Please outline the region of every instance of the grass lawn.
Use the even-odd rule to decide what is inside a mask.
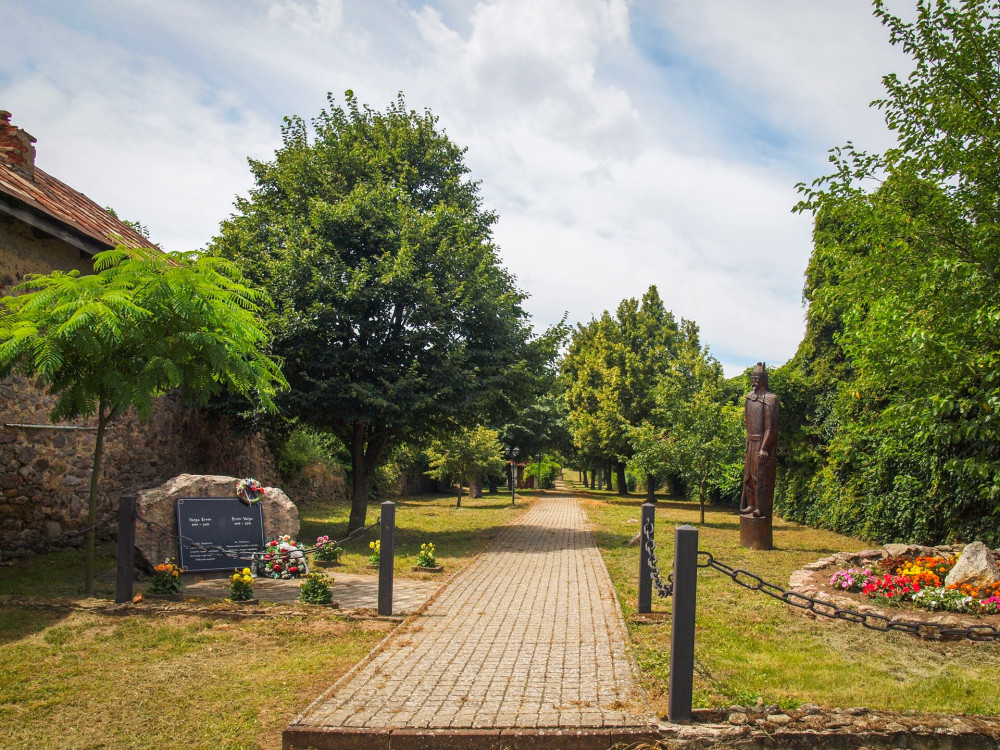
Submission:
[[[270,606],[266,617],[232,620],[175,604],[167,612],[138,608],[112,612],[109,601],[83,600],[82,552],[69,549],[0,568],[0,748],[102,748],[127,750],[143,748],[279,748],[281,731],[309,702],[368,653],[393,625],[384,621],[347,619],[322,610],[305,616],[295,607]],[[415,576],[410,570],[421,542],[433,541],[447,573],[453,572],[484,547],[504,526],[533,502],[525,496],[512,511],[509,496],[498,495],[463,501],[463,509],[454,509],[454,497],[399,498],[397,509],[397,575]],[[331,503],[303,507],[301,539],[311,544],[318,534],[342,535],[349,508]],[[374,531],[346,546],[344,571],[366,572],[367,541],[378,537]],[[97,556],[97,572],[114,569],[114,545],[101,544]],[[106,599],[113,597],[113,582],[99,578],[96,596]],[[380,510],[372,505],[368,518],[374,521]],[[33,596],[31,603],[17,597]]]
[[[757,699],[789,709],[807,702],[832,707],[865,706],[874,709],[1000,715],[1000,683],[997,679],[1000,643],[929,642],[901,633],[881,633],[846,623],[813,620],[794,613],[791,607],[758,592],[743,589],[718,572],[701,567],[698,578],[694,692],[695,707],[753,704]],[[705,525],[700,525],[697,502],[658,501],[656,532],[657,551],[664,576],[672,570],[673,527],[687,523],[699,528],[699,547],[732,567],[749,570],[784,588],[792,571],[834,552],[860,550],[873,546],[865,541],[774,519],[774,551],[750,551],[739,546],[739,518],[732,509],[707,508]],[[579,483],[569,482],[583,497],[598,542],[620,598],[627,622],[636,610],[639,547],[626,545],[638,530],[642,497],[620,498],[608,492],[586,491]],[[642,679],[651,695],[654,710],[665,713],[668,681],[670,624],[668,619],[652,624],[628,624]],[[670,600],[658,599],[654,591],[653,612],[670,612]]]

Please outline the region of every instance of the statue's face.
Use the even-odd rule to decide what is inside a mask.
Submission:
[[[759,390],[761,381],[761,377],[759,372],[753,372],[751,376],[752,387],[754,391]]]

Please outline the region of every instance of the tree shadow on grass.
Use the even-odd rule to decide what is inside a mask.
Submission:
[[[0,610],[0,647],[41,632],[63,620],[72,613],[68,610],[59,611],[37,609],[33,607],[21,606],[15,603],[5,603]]]

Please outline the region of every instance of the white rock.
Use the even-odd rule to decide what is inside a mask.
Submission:
[[[983,542],[973,542],[965,547],[955,566],[949,573],[945,581],[946,586],[969,584],[977,588],[986,588],[1000,582],[1000,570],[997,566],[996,558]]]

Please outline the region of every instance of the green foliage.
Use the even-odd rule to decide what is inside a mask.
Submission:
[[[579,325],[574,332],[562,366],[570,432],[578,454],[585,464],[609,460],[618,465],[620,481],[624,476],[624,465],[633,455],[630,432],[648,418],[654,407],[653,386],[673,355],[678,328],[672,314],[666,310],[655,286],[651,286],[641,300],[627,299],[620,304],[614,317],[606,312],[586,325]],[[624,494],[625,488],[619,487],[620,494]]]
[[[998,3],[977,0],[954,5],[923,0],[913,23],[894,17],[877,1],[875,13],[916,65],[907,79],[885,76],[886,97],[876,102],[898,139],[898,146],[880,155],[863,154],[850,145],[832,152],[836,171],[805,189],[801,208],[816,211],[815,247],[804,293],[810,305],[806,338],[795,358],[774,381],[789,416],[791,454],[785,456],[776,501],[783,514],[882,541],[940,542],[956,538],[1000,544],[1000,359],[1000,277],[1000,173],[995,156],[1000,148],[1000,19]]]
[[[280,442],[275,452],[279,470],[284,477],[293,478],[299,475],[306,467],[321,464],[331,467],[341,467],[345,450],[343,443],[334,435],[304,426],[298,425]]]
[[[704,523],[704,505],[711,491],[727,492],[738,486],[742,475],[743,439],[742,408],[727,402],[727,389],[721,366],[700,344],[697,327],[686,320],[682,326],[675,355],[658,381],[653,392],[656,405],[649,418],[630,432],[635,450],[633,465],[654,476],[679,475],[688,491],[699,499]]]
[[[275,332],[274,350],[284,358],[292,389],[281,401],[282,409],[302,422],[337,434],[351,453],[353,487],[350,529],[363,526],[372,475],[392,446],[485,414],[503,411],[508,400],[517,394],[530,358],[530,329],[512,278],[501,266],[490,237],[495,215],[483,208],[478,183],[468,179],[462,151],[439,129],[432,113],[408,110],[402,96],[382,113],[361,106],[349,91],[344,107],[331,102],[308,127],[300,117],[286,118],[282,145],[271,162],[250,162],[256,183],[248,198],[238,200],[236,214],[222,225],[212,252],[237,261],[251,278],[267,286],[278,303],[269,319]]]
[[[554,457],[544,454],[540,463],[537,456],[525,467],[523,474],[524,478],[534,477],[539,480],[536,483],[539,489],[550,489],[554,486],[554,481],[559,475],[562,469],[561,465]]]
[[[309,572],[303,581],[300,585],[298,600],[303,603],[307,604],[322,605],[332,602],[332,592],[330,586],[331,580],[327,574],[320,572]]]
[[[31,276],[15,290],[22,293],[0,299],[0,379],[16,370],[35,379],[57,398],[50,415],[53,421],[96,415],[97,429],[89,502],[88,525],[94,525],[105,428],[111,418],[132,407],[143,421],[150,415],[155,399],[170,390],[178,388],[184,397],[202,405],[225,389],[258,399],[266,408],[273,408],[273,395],[286,384],[277,363],[267,356],[268,333],[257,315],[270,303],[265,295],[245,285],[238,268],[226,260],[194,254],[119,247],[95,255],[94,275],[82,275],[76,271]],[[87,544],[87,591],[92,591],[93,533]]]
[[[463,482],[470,485],[478,479],[491,474],[499,474],[504,470],[503,451],[497,431],[481,426],[458,430],[444,437],[434,440],[426,452],[431,467],[426,474],[441,481],[452,481],[458,483],[458,502],[461,502]]]

